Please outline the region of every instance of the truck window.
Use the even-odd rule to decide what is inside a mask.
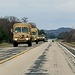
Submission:
[[[35,35],[36,35],[36,32],[33,32],[30,34]]]
[[[28,32],[28,28],[26,27],[22,27],[22,31],[23,33],[27,33]]]
[[[21,28],[20,27],[16,27],[18,28],[15,28],[15,32],[18,32],[16,33],[21,32]]]

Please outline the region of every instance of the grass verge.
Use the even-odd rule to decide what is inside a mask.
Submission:
[[[0,47],[11,47],[13,45],[10,43],[2,43],[1,42]]]

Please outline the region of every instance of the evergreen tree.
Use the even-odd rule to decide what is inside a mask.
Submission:
[[[8,35],[6,31],[5,31],[1,25],[0,26],[0,43],[2,43],[4,41],[8,41]]]

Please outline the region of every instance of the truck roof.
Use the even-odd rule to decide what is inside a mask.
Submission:
[[[37,28],[31,28],[31,31],[37,31],[39,29]]]
[[[29,27],[30,27],[32,26],[28,23],[16,23],[12,26],[15,27],[26,27],[24,26]]]

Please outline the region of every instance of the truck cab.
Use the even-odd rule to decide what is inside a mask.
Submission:
[[[46,36],[43,34],[42,34],[38,36],[38,41],[41,41],[46,42]]]
[[[31,29],[32,41],[37,43],[35,44],[38,44],[38,29],[36,28],[31,28]]]
[[[31,37],[32,39],[31,34],[31,25],[27,23],[15,23],[13,26],[12,32],[13,34],[13,46],[15,47],[19,46],[17,45],[22,43],[23,44],[28,44],[28,46],[32,46],[32,42]]]

